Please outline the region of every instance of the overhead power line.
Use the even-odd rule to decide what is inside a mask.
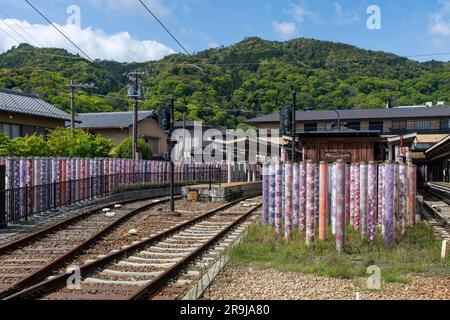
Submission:
[[[0,11],[6,18],[11,20],[12,24],[19,28],[25,34],[31,39],[39,46],[42,47],[42,45],[37,41],[35,37],[34,37],[30,34],[27,31],[14,21],[14,19],[9,16],[1,7],[0,10]],[[20,36],[23,38],[25,37]],[[27,40],[26,42],[28,42]]]
[[[14,41],[20,44],[20,42],[13,36],[2,28],[0,26],[0,31],[1,31],[10,38]]]
[[[169,30],[161,21],[150,9],[142,0],[139,0],[139,1],[144,7],[156,20],[165,30],[177,43],[189,56],[190,54],[189,52],[180,42]]]
[[[28,0],[24,0],[42,17],[54,28],[62,35],[75,47],[85,56],[86,56],[89,61],[93,62],[93,61],[88,54],[87,54],[76,44],[61,30],[53,23],[38,9]]]

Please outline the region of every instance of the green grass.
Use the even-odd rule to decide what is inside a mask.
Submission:
[[[346,236],[346,248],[344,253],[338,254],[335,249],[335,241],[329,229],[327,241],[317,241],[310,247],[306,246],[304,236],[295,230],[292,241],[287,241],[281,236],[276,235],[272,228],[259,224],[250,228],[241,243],[229,250],[231,264],[236,265],[252,264],[266,268],[274,268],[284,271],[289,271],[341,278],[354,278],[368,276],[366,272],[367,266],[376,265],[381,268],[382,281],[394,283],[407,283],[406,274],[431,273],[450,275],[450,259],[440,260],[441,241],[435,238],[431,228],[425,224],[409,228],[405,236],[398,237],[391,249],[386,246],[380,234],[377,235],[377,241],[372,244],[368,244],[367,240],[361,240],[359,234],[348,228]]]

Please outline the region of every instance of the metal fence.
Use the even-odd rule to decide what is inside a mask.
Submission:
[[[8,223],[26,220],[33,215],[57,209],[63,207],[78,204],[111,195],[115,193],[133,190],[144,189],[155,189],[168,187],[170,182],[170,170],[159,173],[132,173],[92,177],[84,179],[67,181],[35,186],[29,186],[8,190],[0,190],[0,199],[5,199],[5,212],[3,215],[0,208],[0,228]],[[175,186],[180,186],[193,184],[206,183],[215,184],[225,182],[227,176],[226,171],[220,168],[212,168],[200,169],[195,167],[185,166],[183,170],[175,171]]]

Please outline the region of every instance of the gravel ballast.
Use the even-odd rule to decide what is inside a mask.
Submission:
[[[382,290],[370,290],[356,287],[355,283],[365,284],[366,278],[350,279],[339,279],[292,272],[288,272],[272,269],[265,269],[255,266],[249,265],[247,266],[227,266],[218,276],[209,289],[205,291],[203,299],[210,300],[338,300],[355,300],[358,294],[360,300],[450,300],[450,277],[435,275],[416,275],[406,276],[409,283],[405,284],[395,283],[382,283]]]

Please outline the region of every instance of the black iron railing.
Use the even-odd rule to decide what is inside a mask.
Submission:
[[[159,173],[132,173],[92,177],[84,179],[67,181],[35,186],[29,186],[8,190],[0,190],[0,198],[5,200],[4,214],[0,211],[0,228],[6,224],[12,222],[25,221],[30,217],[37,214],[53,210],[67,206],[81,204],[85,202],[104,197],[120,192],[142,189],[157,189],[169,187],[170,172],[167,171]],[[186,166],[185,169],[175,173],[175,187],[179,186],[203,183],[223,183],[227,178],[226,171],[220,168],[200,169]]]

